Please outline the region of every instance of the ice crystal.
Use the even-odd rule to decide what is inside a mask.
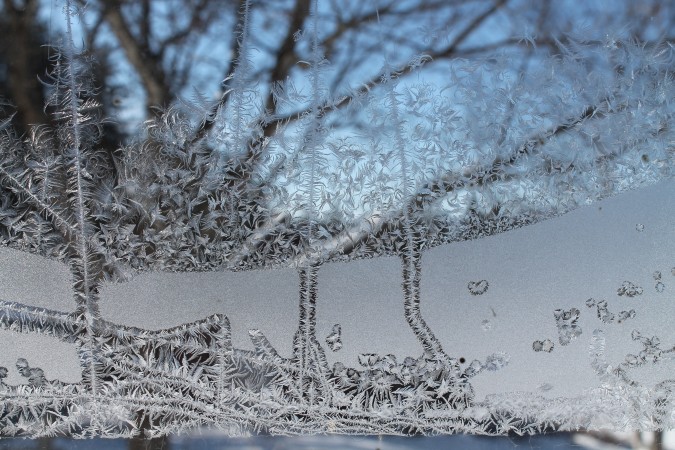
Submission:
[[[481,280],[479,281],[470,281],[467,286],[470,293],[475,296],[484,294],[488,290],[489,284],[487,280]]]
[[[602,322],[607,323],[612,323],[616,321],[617,323],[621,323],[630,318],[634,318],[637,312],[633,309],[626,311],[621,311],[616,315],[608,311],[608,304],[606,300],[595,301],[592,297],[586,301],[586,304],[589,308],[596,307],[597,312],[597,316]]]
[[[538,340],[533,342],[532,347],[535,352],[539,352],[541,351],[548,352],[548,353],[552,352],[554,348],[554,343],[549,339],[545,339],[547,340],[541,341]]]
[[[558,330],[559,339],[560,345],[568,345],[573,340],[580,336],[582,332],[581,327],[577,323],[581,312],[576,308],[572,308],[569,310],[558,309],[554,311],[554,316]]]
[[[549,383],[544,383],[540,385],[539,384],[538,389],[544,392],[549,391],[552,389],[553,389],[553,385],[552,385]]]
[[[341,328],[339,324],[335,324],[332,329],[331,333],[326,337],[326,342],[330,349],[335,352],[339,351],[342,347],[341,334]]]
[[[629,281],[624,281],[621,286],[617,291],[618,296],[634,297],[643,294],[643,288]]]

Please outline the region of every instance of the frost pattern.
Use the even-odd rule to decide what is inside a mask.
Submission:
[[[569,310],[558,309],[554,311],[554,316],[558,330],[559,339],[560,345],[568,345],[573,340],[580,336],[582,332],[581,327],[577,323],[580,316],[580,311],[576,308],[572,308]]]
[[[208,120],[196,120],[174,104],[147,125],[146,140],[121,149],[119,179],[109,179],[98,144],[103,128],[88,75],[90,64],[74,44],[72,22],[79,13],[68,0],[65,8],[67,30],[51,75],[56,129],[37,128],[25,138],[13,130],[11,115],[0,124],[2,240],[10,246],[67,262],[72,274],[73,311],[63,312],[0,300],[0,328],[18,333],[40,333],[77,346],[82,376],[78,384],[49,380],[43,370],[20,358],[15,368],[27,383],[14,386],[4,383],[11,369],[0,367],[0,433],[4,436],[155,436],[207,425],[225,428],[232,434],[254,432],[280,433],[524,433],[603,426],[597,417],[615,417],[625,426],[656,428],[673,426],[673,379],[648,388],[631,378],[631,371],[672,358],[675,348],[634,330],[631,338],[642,347],[619,363],[606,361],[604,331],[594,331],[589,362],[603,385],[584,400],[541,398],[553,386],[543,383],[536,393],[493,395],[477,401],[470,379],[505,368],[511,357],[499,351],[469,362],[443,346],[423,316],[421,284],[423,253],[433,246],[489,236],[556,216],[602,198],[671,177],[674,158],[672,120],[673,88],[672,47],[645,48],[630,42],[598,48],[573,40],[529,78],[538,88],[524,90],[521,77],[510,77],[501,58],[454,64],[444,88],[400,83],[400,73],[418,70],[429,58],[420,54],[400,69],[385,54],[379,82],[337,98],[330,97],[323,74],[330,66],[319,43],[319,5],[313,1],[310,27],[295,36],[307,49],[308,95],[288,84],[273,85],[274,100],[305,108],[294,120],[277,121],[278,133],[269,139],[263,128],[278,119],[263,111],[255,118],[245,105],[257,92],[248,90],[250,2],[243,1],[240,54],[227,85],[233,101],[219,104]],[[109,322],[98,311],[98,292],[104,280],[123,281],[142,271],[251,270],[269,267],[294,267],[298,272],[299,319],[291,358],[283,357],[260,329],[249,330],[253,352],[233,347],[228,317],[217,315],[156,332]],[[394,355],[360,354],[358,368],[338,362],[331,367],[316,332],[316,314],[321,302],[318,275],[323,263],[396,254],[401,260],[401,284],[405,319],[424,351],[398,360]],[[581,333],[579,308],[553,311],[560,345],[570,345]],[[603,325],[634,317],[634,310],[611,314],[605,301],[589,301]],[[331,114],[364,117],[363,130],[348,137]],[[341,327],[336,324],[325,340],[331,351],[341,350]],[[580,63],[591,58],[614,69],[607,78]],[[640,286],[624,281],[617,295],[631,297],[642,294]],[[489,282],[482,280],[467,284],[471,295],[485,294]],[[551,352],[555,344],[549,339],[532,343],[533,351]],[[567,82],[586,79],[588,86]],[[513,117],[527,116],[511,127]]]
[[[629,281],[624,281],[621,286],[617,291],[618,296],[634,297],[643,294],[643,288]]]
[[[467,286],[470,293],[475,296],[484,294],[488,290],[489,284],[487,280],[481,280],[479,281],[470,281]]]
[[[548,353],[552,352],[554,348],[554,343],[549,339],[547,339],[543,341],[538,340],[533,342],[532,347],[535,352],[539,352],[543,351]]]
[[[653,276],[654,281],[656,282],[654,287],[657,293],[663,293],[666,287],[665,283],[663,283],[662,279],[662,272],[657,270],[658,271],[654,271]],[[675,274],[675,269],[672,271],[674,276]]]
[[[675,353],[675,345],[674,345],[667,349],[662,349],[660,339],[655,336],[648,338],[644,336],[637,330],[633,330],[631,334],[632,340],[640,342],[643,346],[643,350],[637,355],[630,354],[626,356],[625,364],[630,367],[635,366],[639,366],[648,363],[656,363],[665,357],[669,357],[669,354]]]
[[[626,311],[620,311],[617,316],[613,313],[609,312],[607,300],[603,300],[597,301],[591,298],[586,301],[586,305],[590,308],[596,307],[598,317],[602,322],[607,323],[612,323],[616,321],[618,323],[622,323],[628,319],[633,319],[636,315],[636,311],[633,309]]]
[[[484,331],[489,331],[492,327],[492,323],[490,320],[486,319],[485,319],[481,322],[481,326]]]
[[[335,324],[332,328],[331,332],[326,338],[326,342],[329,347],[333,352],[337,352],[342,348],[341,333],[341,327],[339,324]]]
[[[603,330],[598,329],[593,332],[593,342],[591,346],[592,366],[606,383],[627,388],[634,388],[641,387],[641,384],[630,376],[630,370],[648,364],[658,364],[675,352],[675,344],[662,350],[660,338],[654,336],[649,339],[636,330],[632,331],[631,336],[633,340],[642,343],[643,349],[637,354],[628,354],[623,361],[612,365],[606,362],[605,354],[605,340]],[[674,403],[674,399],[670,395],[675,387],[675,380],[666,380],[657,384],[657,391],[663,391],[667,394],[662,401]],[[667,419],[662,412],[661,419]],[[642,395],[646,394],[643,389]]]

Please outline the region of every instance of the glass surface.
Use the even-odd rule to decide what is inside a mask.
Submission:
[[[369,435],[522,434],[603,429],[657,431],[675,427],[675,334],[673,330],[675,271],[675,159],[672,6],[664,3],[568,4],[564,2],[293,2],[147,1],[113,4],[105,1],[49,3],[26,0],[3,4],[4,20],[14,31],[0,49],[0,93],[6,97],[0,124],[0,344],[0,436],[45,438],[56,436],[152,438],[146,445],[182,445],[175,436],[206,428],[228,436],[343,434]],[[35,70],[42,71],[42,85],[28,83]],[[465,436],[467,446],[484,442]]]

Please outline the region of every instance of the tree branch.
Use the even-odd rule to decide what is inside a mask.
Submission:
[[[589,106],[578,116],[562,123],[544,132],[525,141],[508,159],[498,158],[487,168],[474,174],[474,184],[479,185],[488,184],[499,179],[499,175],[505,168],[512,167],[523,158],[535,156],[543,145],[554,137],[570,130],[587,119],[600,114],[599,106]],[[453,172],[448,172],[437,180],[423,185],[416,195],[412,196],[410,203],[407,207],[414,211],[424,210],[425,205],[439,198],[465,187],[464,181],[458,179],[459,175]],[[379,236],[391,220],[383,215],[378,215],[372,219],[371,229],[366,231],[353,229],[345,233],[327,248],[322,249],[322,253],[331,255],[338,254],[350,254],[371,235]],[[394,218],[403,214],[399,213]]]
[[[468,186],[461,174],[447,172],[434,181],[423,185],[416,194],[412,195],[408,204],[395,213],[383,211],[374,211],[362,222],[333,237],[312,253],[300,252],[295,260],[300,265],[319,258],[325,261],[339,255],[348,255],[354,252],[368,240],[381,237],[384,232],[393,232],[399,228],[404,208],[409,208],[413,213],[422,211],[432,202]],[[473,172],[472,185],[487,185],[497,181],[507,181],[513,177],[500,176],[506,168],[513,167],[523,159],[536,156],[544,145],[553,138],[572,130],[587,119],[604,117],[611,112],[616,112],[626,108],[621,105],[610,110],[609,104],[601,102],[599,105],[589,106],[578,115],[526,140],[507,158],[496,158],[489,166]],[[250,255],[254,255],[258,248],[291,219],[280,214],[264,226],[252,233],[241,249],[243,253],[230,262],[237,266],[245,263]],[[600,162],[609,157],[599,156],[596,162]]]
[[[282,43],[274,56],[274,65],[270,73],[270,83],[273,84],[285,80],[290,72],[291,68],[297,63],[298,57],[295,51],[295,35],[297,31],[301,29],[304,22],[310,12],[310,0],[296,0],[295,6],[288,26],[286,35]],[[271,88],[265,104],[266,111],[275,111],[274,97]],[[276,124],[270,123],[265,125],[263,132],[264,136],[268,137],[274,134],[276,130]]]
[[[427,60],[435,60],[453,58],[458,49],[474,31],[480,27],[484,22],[506,4],[508,0],[498,0],[493,6],[473,19],[453,40],[450,44],[443,48],[435,51],[428,52],[422,56]],[[350,94],[343,96],[336,101],[331,101],[319,108],[319,117],[323,117],[328,112],[346,107],[355,99],[365,94],[375,87],[381,84],[383,79],[384,73],[380,73],[364,83],[361,87]],[[276,130],[277,126],[295,121],[306,115],[308,111],[306,108],[283,116],[277,117],[270,121],[265,125],[266,129]],[[411,73],[419,67],[420,60],[416,60],[391,72],[390,79],[399,79]]]
[[[153,53],[134,37],[122,14],[118,4],[113,0],[105,0],[103,14],[124,51],[129,62],[136,70],[146,91],[146,107],[149,109],[156,106],[163,106],[171,97],[171,90],[167,84],[165,75],[161,67],[161,63],[157,56]]]
[[[506,4],[508,0],[498,0],[493,6],[473,19],[453,40],[450,44],[443,49],[431,53],[431,58],[450,58],[460,45],[484,22]],[[364,94],[382,82],[383,74],[380,74],[364,84],[361,88],[351,95],[343,97],[335,103],[325,104],[318,109],[318,119],[330,111],[345,107],[359,95]],[[251,250],[256,248],[268,237],[270,233],[277,229],[281,221],[279,216],[264,224],[252,234],[252,238],[245,243],[245,248]],[[275,119],[265,124],[266,135],[276,131],[278,126],[298,119],[308,112],[304,110]],[[390,74],[390,78],[399,78],[412,72],[419,65],[413,62]],[[352,235],[348,232],[344,237],[338,239],[345,248],[349,247],[348,243],[352,241]],[[364,239],[368,234],[359,233],[358,242]],[[245,252],[246,256],[239,257],[240,262],[246,259],[252,252]],[[382,219],[374,219],[373,225],[380,224]],[[252,144],[251,149],[257,148]],[[248,161],[252,160],[249,154]]]

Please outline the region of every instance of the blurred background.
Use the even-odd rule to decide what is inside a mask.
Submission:
[[[331,68],[324,73],[327,96],[337,99],[380,84],[382,59],[386,53],[398,77],[444,76],[450,62],[459,59],[477,60],[495,54],[507,55],[514,71],[526,72],[544,57],[564,53],[569,37],[610,46],[618,40],[633,39],[648,47],[660,42],[675,43],[675,3],[667,0],[574,1],[530,0],[323,0],[319,2],[320,45]],[[103,144],[114,162],[119,145],[128,143],[139,131],[141,123],[182,98],[181,108],[191,108],[207,122],[212,112],[202,108],[210,102],[227,102],[228,84],[240,54],[244,0],[74,0],[84,9],[83,23],[79,24],[78,39],[94,61],[92,77],[106,118],[115,118],[106,125]],[[52,119],[44,106],[50,90],[42,81],[48,79],[64,29],[63,2],[56,0],[2,0],[0,26],[0,97],[5,99],[17,112],[14,122],[23,133],[29,132],[31,124],[49,124]],[[255,0],[250,2],[248,50],[249,114],[267,115],[259,132],[266,137],[275,134],[278,125],[297,118],[304,113],[273,99],[273,88],[284,81],[302,91],[310,58],[306,40],[300,39],[297,33],[306,23],[310,13],[310,0]],[[331,126],[358,127],[358,123],[343,123],[349,119],[339,116]],[[423,72],[416,68],[414,61],[425,61]]]
[[[143,449],[186,450],[312,450],[320,449],[339,450],[430,450],[434,449],[503,450],[519,449],[528,450],[617,450],[625,449],[640,450],[675,450],[675,432],[655,433],[619,432],[561,433],[533,436],[509,436],[497,437],[460,435],[427,437],[373,436],[315,436],[293,437],[263,436],[236,438],[229,438],[215,432],[204,431],[197,434],[150,440],[124,440],[114,439],[73,440],[61,438],[29,440],[21,439],[0,440],[0,448],[15,450],[75,450],[86,449],[109,450],[139,450]]]

